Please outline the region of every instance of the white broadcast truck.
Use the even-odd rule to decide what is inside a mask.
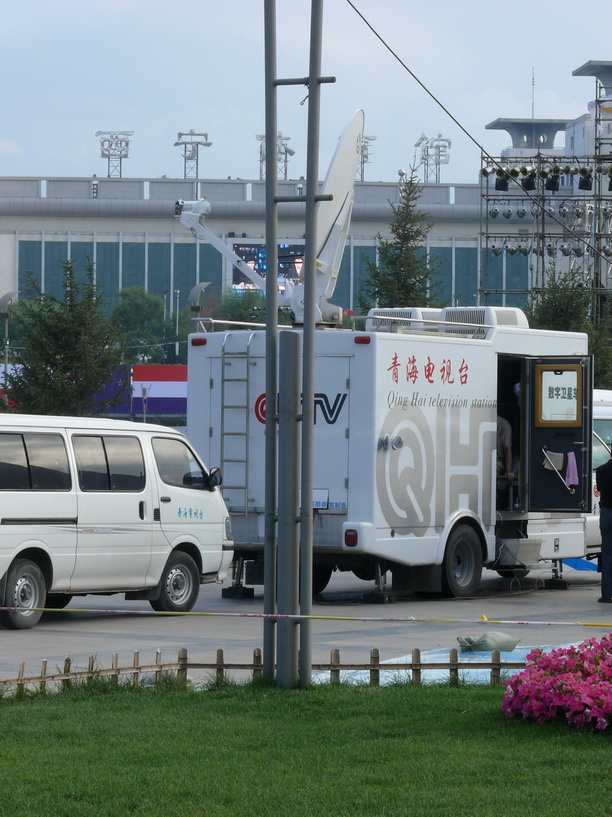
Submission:
[[[507,576],[521,575],[543,560],[550,561],[559,576],[563,559],[595,555],[599,544],[592,542],[588,551],[585,529],[592,502],[591,434],[592,368],[585,334],[532,330],[519,309],[486,307],[374,310],[353,330],[340,328],[343,311],[329,302],[338,275],[353,203],[353,188],[363,130],[363,112],[359,111],[344,131],[323,185],[317,218],[316,295],[318,326],[316,333],[313,525],[313,591],[322,592],[334,570],[351,571],[383,588],[385,574],[391,573],[393,591],[440,592],[457,596],[471,595],[478,586],[484,566]],[[262,583],[264,526],[265,332],[257,328],[212,332],[203,325],[189,337],[187,435],[205,460],[219,462],[224,474],[223,494],[231,515],[235,540],[234,585]],[[203,224],[211,205],[204,198],[198,202],[177,202],[176,215],[197,239],[209,241],[260,288],[266,283]],[[512,426],[516,478],[510,485],[497,475],[497,426],[500,415]],[[300,283],[278,300],[291,305],[296,327],[285,331],[303,331],[303,289]]]
[[[363,330],[322,330],[316,334],[314,464],[314,591],[321,592],[334,570],[351,570],[362,579],[376,579],[391,570],[393,591],[438,591],[457,596],[471,595],[479,585],[483,565],[509,576],[545,561],[587,556],[584,515],[591,511],[591,364],[585,335],[529,329],[523,313],[513,308],[473,308],[374,310]],[[246,581],[256,576],[263,556],[264,502],[265,335],[264,331],[197,332],[189,337],[188,434],[204,459],[219,462],[224,471],[224,497],[232,518],[238,581],[242,581],[242,565],[247,562]],[[497,416],[502,416],[511,424],[517,479],[510,485],[497,476]]]

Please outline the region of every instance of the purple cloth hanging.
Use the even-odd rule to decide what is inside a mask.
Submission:
[[[565,484],[569,487],[575,485],[579,485],[579,479],[575,453],[570,451],[567,455],[567,460],[565,478]]]

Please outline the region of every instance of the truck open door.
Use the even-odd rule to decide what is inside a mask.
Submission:
[[[528,387],[525,391],[527,402],[524,427],[527,433],[526,445],[523,450],[528,458],[524,471],[526,478],[527,510],[543,512],[575,512],[585,513],[591,512],[592,482],[591,447],[592,358],[567,358],[528,359]]]

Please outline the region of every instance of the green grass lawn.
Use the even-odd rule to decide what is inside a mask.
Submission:
[[[486,687],[315,687],[305,691],[287,691],[255,686],[221,688],[207,691],[137,689],[109,691],[105,694],[78,690],[52,695],[0,700],[0,817],[127,817],[190,817],[201,815],[232,817],[381,816],[386,815],[519,817],[608,817],[612,812],[612,746],[608,734],[582,733],[562,724],[537,725],[522,721],[507,721],[499,709],[503,691]]]

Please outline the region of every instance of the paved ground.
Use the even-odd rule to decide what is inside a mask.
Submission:
[[[366,662],[371,648],[379,648],[382,660],[405,655],[417,646],[422,650],[457,647],[457,636],[477,635],[487,626],[515,636],[520,646],[573,643],[612,632],[612,605],[599,605],[599,573],[566,569],[567,589],[541,589],[551,572],[533,573],[519,583],[500,578],[496,573],[486,572],[478,596],[470,599],[426,599],[411,597],[390,604],[363,602],[363,594],[373,591],[373,584],[360,581],[351,574],[334,575],[324,596],[315,602],[313,614],[330,617],[312,622],[312,662],[328,662],[331,649],[338,648],[344,661]],[[137,610],[151,611],[145,602],[125,602],[121,596],[99,597],[75,598],[65,611],[45,617],[33,630],[15,631],[0,629],[0,678],[16,678],[20,662],[25,661],[26,674],[38,674],[43,659],[48,659],[48,672],[58,671],[67,655],[78,665],[86,666],[89,655],[95,655],[99,666],[110,666],[113,653],[119,653],[120,665],[130,664],[135,650],[140,650],[142,663],[151,663],[158,648],[166,660],[175,660],[179,648],[187,647],[191,661],[214,662],[217,649],[223,648],[226,662],[250,662],[254,648],[262,646],[262,619],[233,616],[198,616],[170,617],[134,614]],[[211,613],[261,613],[264,595],[257,592],[253,600],[223,600],[219,585],[203,586],[195,611]],[[481,624],[478,619],[483,616],[502,623]],[[75,608],[87,608],[90,612],[76,612]],[[416,620],[390,621],[394,618]]]

